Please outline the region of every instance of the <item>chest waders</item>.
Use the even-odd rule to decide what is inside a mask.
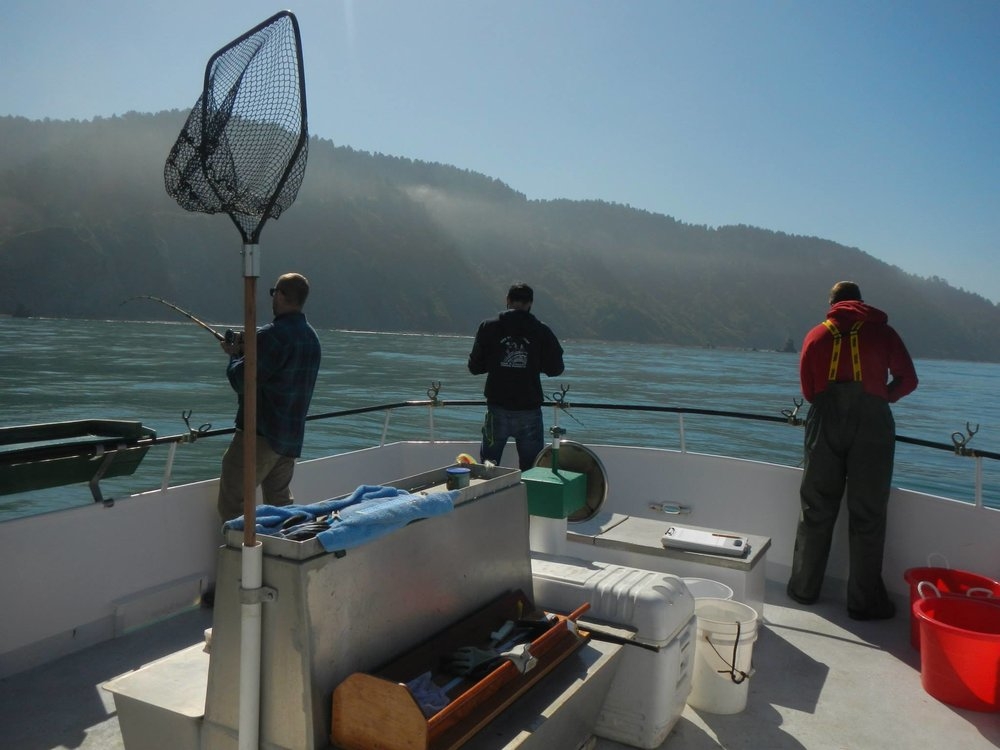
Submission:
[[[827,388],[814,399],[806,422],[804,471],[800,490],[801,510],[793,556],[792,574],[788,586],[788,594],[797,601],[810,604],[819,597],[841,502],[846,488],[849,519],[850,564],[847,605],[850,614],[862,616],[884,612],[891,607],[881,576],[887,502],[891,483],[894,447],[894,424],[887,402],[864,391],[858,334],[864,321],[855,321],[848,334],[852,369],[852,381],[837,381],[845,336],[832,320],[823,323],[833,338]]]

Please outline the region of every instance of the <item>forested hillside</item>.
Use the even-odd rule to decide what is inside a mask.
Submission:
[[[916,357],[1000,361],[1000,308],[980,296],[952,288],[941,280],[916,277],[858,250],[820,239],[743,226],[711,228],[606,202],[534,201],[495,179],[455,167],[357,151],[313,137],[305,180],[295,204],[279,219],[266,224],[261,239],[261,310],[267,315],[266,290],[278,274],[293,269],[308,275],[314,290],[306,312],[317,327],[472,334],[479,320],[501,309],[506,288],[514,280],[525,280],[536,288],[535,312],[563,338],[650,341],[689,345],[778,349],[790,338],[797,349],[806,329],[823,319],[829,287],[840,278],[858,280],[868,302],[885,309]],[[228,217],[185,213],[164,193],[163,163],[187,113],[174,111],[72,123],[0,117],[0,313],[93,318],[176,318],[176,314],[151,302],[121,302],[142,293],[163,297],[211,322],[238,324],[242,318],[241,237]]]

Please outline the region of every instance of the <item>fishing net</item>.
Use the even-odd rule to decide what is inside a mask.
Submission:
[[[169,154],[163,171],[166,190],[185,210],[211,214],[225,212],[231,217],[247,244],[256,244],[266,219],[277,219],[294,201],[304,176],[308,150],[306,103],[300,36],[296,18],[286,10],[270,18],[213,54],[206,67],[204,88]]]

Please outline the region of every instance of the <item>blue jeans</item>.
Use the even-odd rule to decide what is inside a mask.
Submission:
[[[511,410],[492,405],[488,405],[482,431],[482,441],[480,453],[481,461],[490,461],[500,466],[503,452],[509,437],[515,439],[519,462],[519,467],[522,472],[533,467],[535,459],[544,447],[543,424],[541,408],[522,410]]]

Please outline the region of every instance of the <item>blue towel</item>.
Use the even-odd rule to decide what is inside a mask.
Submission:
[[[261,505],[256,508],[256,531],[261,534],[278,536],[293,532],[296,526],[312,522],[319,517],[337,513],[327,529],[317,533],[316,537],[327,552],[351,549],[400,528],[413,521],[438,515],[451,511],[459,491],[414,494],[399,488],[383,486],[361,485],[349,496],[306,505],[287,505],[283,506]],[[224,529],[244,530],[244,518],[240,517],[225,523]],[[298,517],[297,523],[285,529],[284,524]]]
[[[406,686],[425,717],[429,718],[444,708],[450,703],[450,699],[444,689],[433,682],[432,673],[428,671],[408,682]]]

